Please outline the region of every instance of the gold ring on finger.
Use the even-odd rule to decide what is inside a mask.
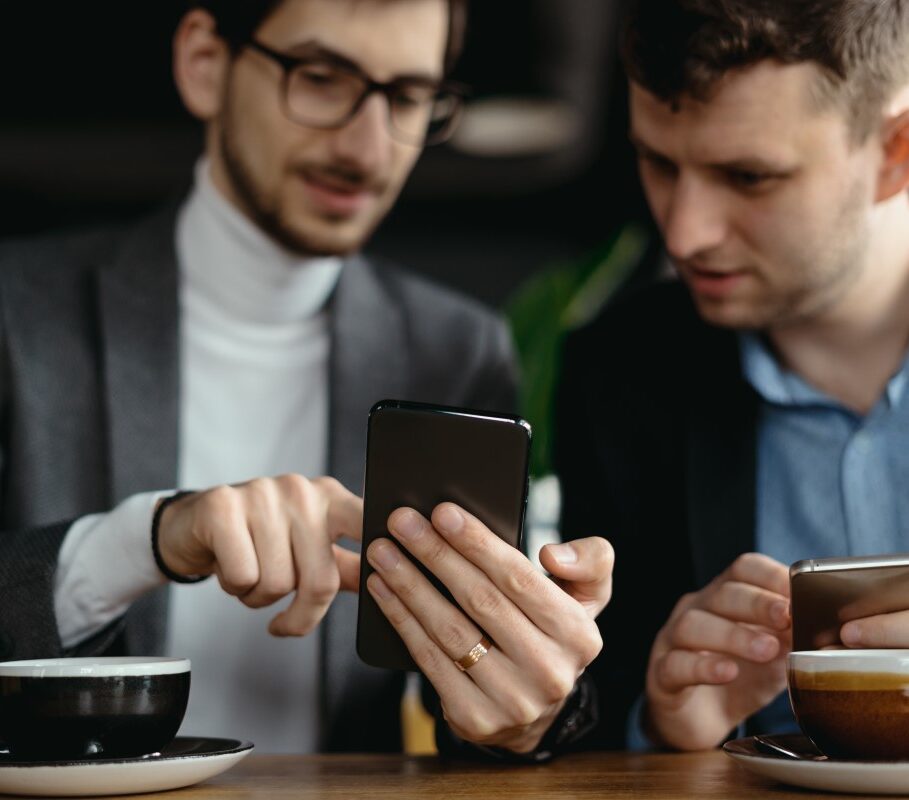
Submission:
[[[476,664],[480,659],[487,655],[492,646],[490,640],[484,635],[479,642],[475,645],[462,657],[454,660],[455,665],[463,672],[466,671]]]

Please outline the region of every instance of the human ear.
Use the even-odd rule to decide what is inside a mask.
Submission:
[[[224,84],[226,80],[231,54],[226,43],[217,33],[216,21],[207,11],[196,9],[186,14],[181,20],[173,37],[173,73],[177,89],[187,110],[202,121],[208,121],[216,117],[221,108]]]
[[[883,157],[878,176],[876,201],[881,202],[893,197],[909,188],[909,110],[906,110],[885,121],[883,129]]]

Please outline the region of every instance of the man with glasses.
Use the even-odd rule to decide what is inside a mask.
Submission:
[[[360,538],[366,413],[374,401],[391,396],[486,409],[509,409],[514,399],[511,349],[503,324],[480,306],[357,254],[389,210],[425,143],[444,140],[457,116],[460,95],[444,78],[459,47],[464,9],[460,0],[209,0],[193,4],[174,35],[174,74],[183,103],[205,126],[205,153],[186,201],[124,231],[87,233],[11,245],[0,254],[4,339],[2,512],[5,532],[0,537],[0,658],[169,652],[192,658],[195,681],[184,731],[252,738],[264,751],[399,750],[402,676],[368,668],[354,657],[355,596],[360,558],[339,540]],[[461,557],[457,584],[488,577],[485,596],[514,611],[515,643],[500,642],[467,674],[455,670],[462,653],[443,653],[454,607],[417,592],[424,626],[410,624],[407,635],[458,739],[536,754],[577,727],[585,691],[574,683],[600,646],[592,618],[607,600],[612,567],[607,544],[595,539],[543,556],[561,586],[534,572],[519,552],[489,550],[478,570]],[[460,541],[490,548],[495,536],[469,519]],[[537,627],[521,610],[535,608],[547,589],[548,617]],[[527,576],[522,584],[502,587],[515,573]],[[397,620],[405,619],[406,599],[395,607]]]

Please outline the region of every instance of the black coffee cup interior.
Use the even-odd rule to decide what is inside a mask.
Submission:
[[[14,758],[25,760],[52,760],[130,757],[157,752],[173,739],[182,721],[189,695],[190,676],[188,672],[136,676],[122,675],[79,677],[46,677],[0,676],[0,740],[5,742]]]

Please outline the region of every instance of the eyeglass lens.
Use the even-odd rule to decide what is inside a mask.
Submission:
[[[287,79],[287,106],[289,115],[303,124],[328,127],[343,124],[362,103],[371,86],[362,76],[325,61],[314,60],[300,64],[289,72]],[[457,99],[452,95],[437,91],[435,86],[423,82],[403,80],[388,87],[384,92],[388,96],[391,126],[404,138],[417,144],[445,127],[457,110]]]

